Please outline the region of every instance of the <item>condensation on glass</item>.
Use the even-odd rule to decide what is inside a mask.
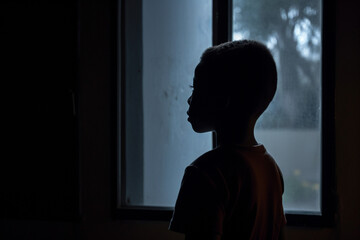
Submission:
[[[276,160],[282,171],[285,183],[284,206],[286,211],[299,211],[320,212],[321,172],[321,19],[321,0],[308,1],[296,0],[283,1],[277,0],[272,1],[260,0],[249,1],[245,0],[233,0],[233,40],[252,39],[265,43],[272,52],[276,62],[278,71],[278,89],[273,101],[256,125],[256,133],[257,140],[263,143]]]
[[[126,92],[126,194],[125,204],[132,206],[164,206],[173,207],[179,190],[184,170],[190,163],[203,153],[210,150],[212,146],[212,137],[210,133],[200,134],[194,133],[190,125],[187,121],[188,98],[191,94],[191,88],[194,70],[204,49],[211,47],[212,35],[212,0],[184,0],[180,1],[158,0],[142,1],[142,52],[142,61],[139,65],[142,72],[140,81],[133,79],[131,74],[138,74],[136,69],[127,73],[126,80],[127,87]],[[127,51],[126,57],[131,58],[132,51]]]

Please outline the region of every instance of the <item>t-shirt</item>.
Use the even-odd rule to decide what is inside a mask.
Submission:
[[[170,225],[170,230],[187,234],[207,235],[212,234],[220,235],[222,239],[278,239],[280,229],[286,222],[283,210],[282,197],[284,186],[282,175],[279,167],[263,145],[259,145],[248,147],[233,145],[219,147],[202,155],[186,168]]]

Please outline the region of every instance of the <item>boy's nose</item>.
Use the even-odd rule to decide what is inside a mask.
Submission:
[[[190,106],[192,100],[192,96],[190,96],[187,101],[187,102]]]

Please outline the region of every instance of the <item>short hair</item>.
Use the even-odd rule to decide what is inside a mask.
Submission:
[[[233,99],[248,102],[247,106],[250,113],[260,115],[265,111],[275,94],[277,86],[277,73],[275,61],[270,51],[264,44],[251,40],[240,40],[225,43],[206,49],[202,55],[200,63],[200,70],[206,77],[206,85],[216,91],[215,92],[221,96],[229,96]]]

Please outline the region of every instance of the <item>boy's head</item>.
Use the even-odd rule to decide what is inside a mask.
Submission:
[[[193,93],[189,100],[190,107],[188,112],[189,116],[189,120],[192,124],[195,131],[199,132],[203,132],[215,130],[220,124],[234,124],[246,121],[243,120],[257,119],[265,110],[273,98],[275,94],[277,83],[277,74],[275,62],[268,48],[259,42],[247,40],[228,42],[220,45],[208,48],[203,54],[200,61],[195,70],[193,87],[194,89]]]

